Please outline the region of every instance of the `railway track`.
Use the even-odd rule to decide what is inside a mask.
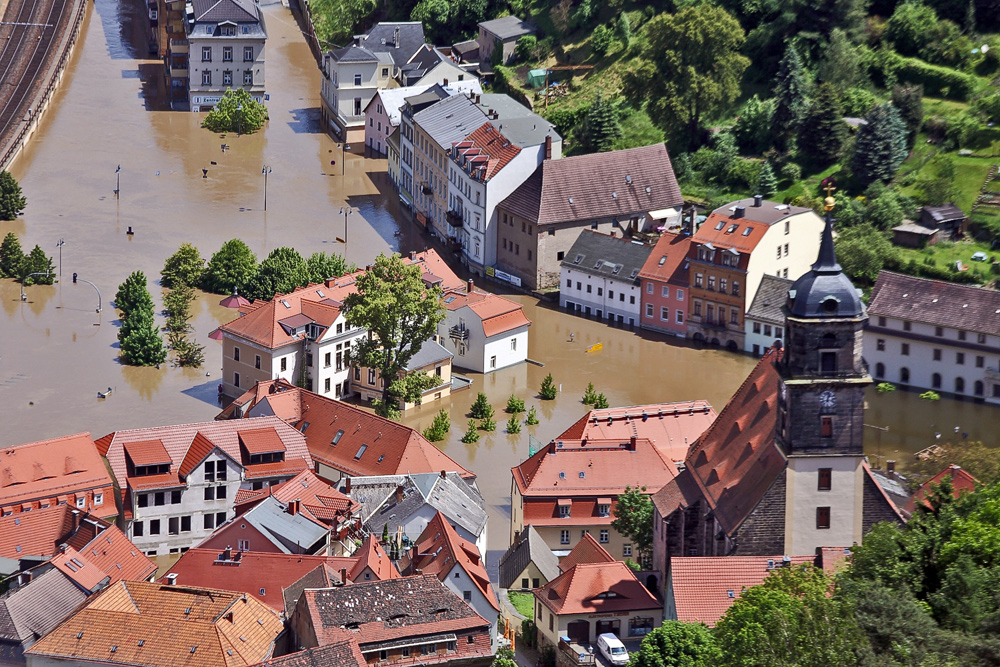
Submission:
[[[9,0],[0,29],[0,41],[3,45],[0,55],[0,147],[5,146],[20,130],[29,113],[34,97],[45,83],[42,79],[58,55],[55,51],[62,42],[62,36],[71,26],[71,11],[74,4],[71,0]]]

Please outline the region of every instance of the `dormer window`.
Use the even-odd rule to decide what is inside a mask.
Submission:
[[[598,512],[598,517],[610,517],[610,504],[600,504],[597,506]]]

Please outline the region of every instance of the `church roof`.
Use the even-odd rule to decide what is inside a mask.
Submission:
[[[844,273],[836,258],[833,237],[833,218],[828,210],[818,258],[809,271],[796,280],[789,291],[788,308],[792,316],[799,317],[819,318],[842,317],[859,317],[866,312],[858,291]]]

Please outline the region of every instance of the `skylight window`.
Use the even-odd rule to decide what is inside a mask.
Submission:
[[[638,267],[631,272],[630,279],[635,279],[638,274],[639,270]]]
[[[290,309],[291,307],[288,301],[283,299],[279,301],[285,308]]]
[[[612,275],[617,275],[623,267],[623,265],[616,265],[612,272],[614,274]]]
[[[362,456],[367,449],[367,445],[366,444],[362,444],[357,452],[354,457],[355,460],[360,460]]]
[[[661,257],[658,263],[659,266],[663,266],[665,264],[667,257],[665,255]]]
[[[743,231],[742,236],[745,236],[743,237],[749,236],[752,230],[752,228],[748,227]]]
[[[726,233],[729,234],[733,233],[738,229],[738,225],[734,224],[733,224],[727,229]]]
[[[598,260],[595,264],[594,268],[596,269],[600,269],[603,265],[604,264],[603,260]]]
[[[577,255],[573,263],[576,264],[578,264],[583,260],[584,256],[585,255]]]
[[[331,442],[332,445],[337,445],[339,442],[344,433],[344,430],[338,430]]]
[[[325,295],[323,291],[321,290],[317,290],[317,295],[321,297],[325,297]]]
[[[452,296],[450,296],[445,299],[445,303],[448,304],[452,303],[458,297]]]
[[[725,225],[725,221],[723,220],[718,223],[715,228],[716,231],[722,230]]]

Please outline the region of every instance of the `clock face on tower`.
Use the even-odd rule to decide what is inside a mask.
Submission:
[[[836,403],[836,398],[834,392],[830,390],[826,390],[819,395],[819,400],[822,407],[826,409],[831,409],[835,407]]]

